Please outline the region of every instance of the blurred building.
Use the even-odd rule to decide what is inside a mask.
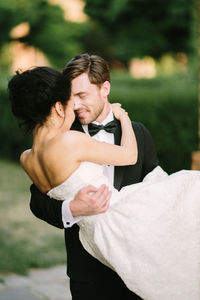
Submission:
[[[154,59],[150,57],[145,57],[142,59],[132,59],[130,63],[130,71],[131,75],[135,78],[152,78],[156,76],[156,64]]]
[[[83,12],[85,4],[83,1],[79,0],[49,0],[49,3],[54,4],[60,5],[63,9],[65,13],[65,16],[66,20],[73,22],[83,22],[87,20],[87,15]]]
[[[176,55],[168,54],[163,55],[160,59],[156,61],[152,57],[148,57],[148,56],[141,59],[135,58],[134,58],[130,61],[129,68],[131,75],[135,78],[139,78],[137,79],[144,78],[152,78],[156,76],[161,74],[164,75],[171,75],[176,72],[182,72],[182,73],[187,71],[188,63],[188,59],[185,53],[177,53]]]
[[[23,43],[16,41],[17,42],[12,42],[11,46],[12,60],[12,64],[11,68],[13,72],[14,72],[19,69],[24,70],[33,66],[44,65],[48,65],[48,61],[44,54],[38,49],[35,48],[31,46],[28,46]],[[24,37],[25,36],[29,33],[30,28],[28,23],[22,23],[17,26],[11,31],[10,36],[15,39]]]

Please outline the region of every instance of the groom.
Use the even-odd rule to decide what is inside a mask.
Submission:
[[[31,193],[32,193],[30,206],[32,211],[35,216],[59,228],[65,228],[65,237],[67,253],[67,273],[70,278],[70,287],[73,300],[127,300],[140,299],[137,295],[128,290],[123,282],[116,273],[98,261],[87,253],[82,246],[79,240],[79,227],[75,224],[83,215],[91,215],[105,212],[109,206],[110,193],[105,185],[97,189],[95,187],[89,186],[84,188],[77,193],[74,199],[68,199],[64,201],[58,201],[50,198],[46,195],[39,192],[35,185],[31,185]],[[108,97],[110,90],[110,75],[107,63],[101,57],[94,55],[83,54],[75,57],[69,62],[63,71],[64,76],[71,84],[71,95],[75,104],[75,112],[77,117],[71,129],[84,132],[103,142],[120,144],[121,133],[120,122],[114,119]],[[124,186],[142,181],[145,175],[154,169],[158,163],[157,157],[151,136],[142,123],[133,122],[133,129],[136,136],[138,148],[138,160],[135,165],[119,167],[108,166],[104,166],[104,172],[114,186],[119,190]],[[104,89],[100,88],[104,83]]]

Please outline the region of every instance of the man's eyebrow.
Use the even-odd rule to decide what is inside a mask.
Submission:
[[[87,94],[87,92],[83,91],[77,93],[73,93],[74,96],[79,96],[80,95]]]

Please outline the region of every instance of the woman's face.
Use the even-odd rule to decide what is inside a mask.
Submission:
[[[71,126],[75,119],[74,106],[74,102],[71,98],[67,103],[65,107],[64,108],[64,121],[66,129],[68,130],[72,127]]]

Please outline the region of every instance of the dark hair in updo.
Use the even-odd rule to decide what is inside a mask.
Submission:
[[[52,106],[59,100],[64,106],[70,97],[70,84],[65,80],[63,74],[49,67],[35,67],[35,68],[25,71],[21,73],[17,71],[8,84],[9,94],[9,98],[11,102],[12,113],[19,119],[22,121],[20,125],[24,125],[27,132],[32,131],[37,124],[43,125],[47,117],[50,113]]]

